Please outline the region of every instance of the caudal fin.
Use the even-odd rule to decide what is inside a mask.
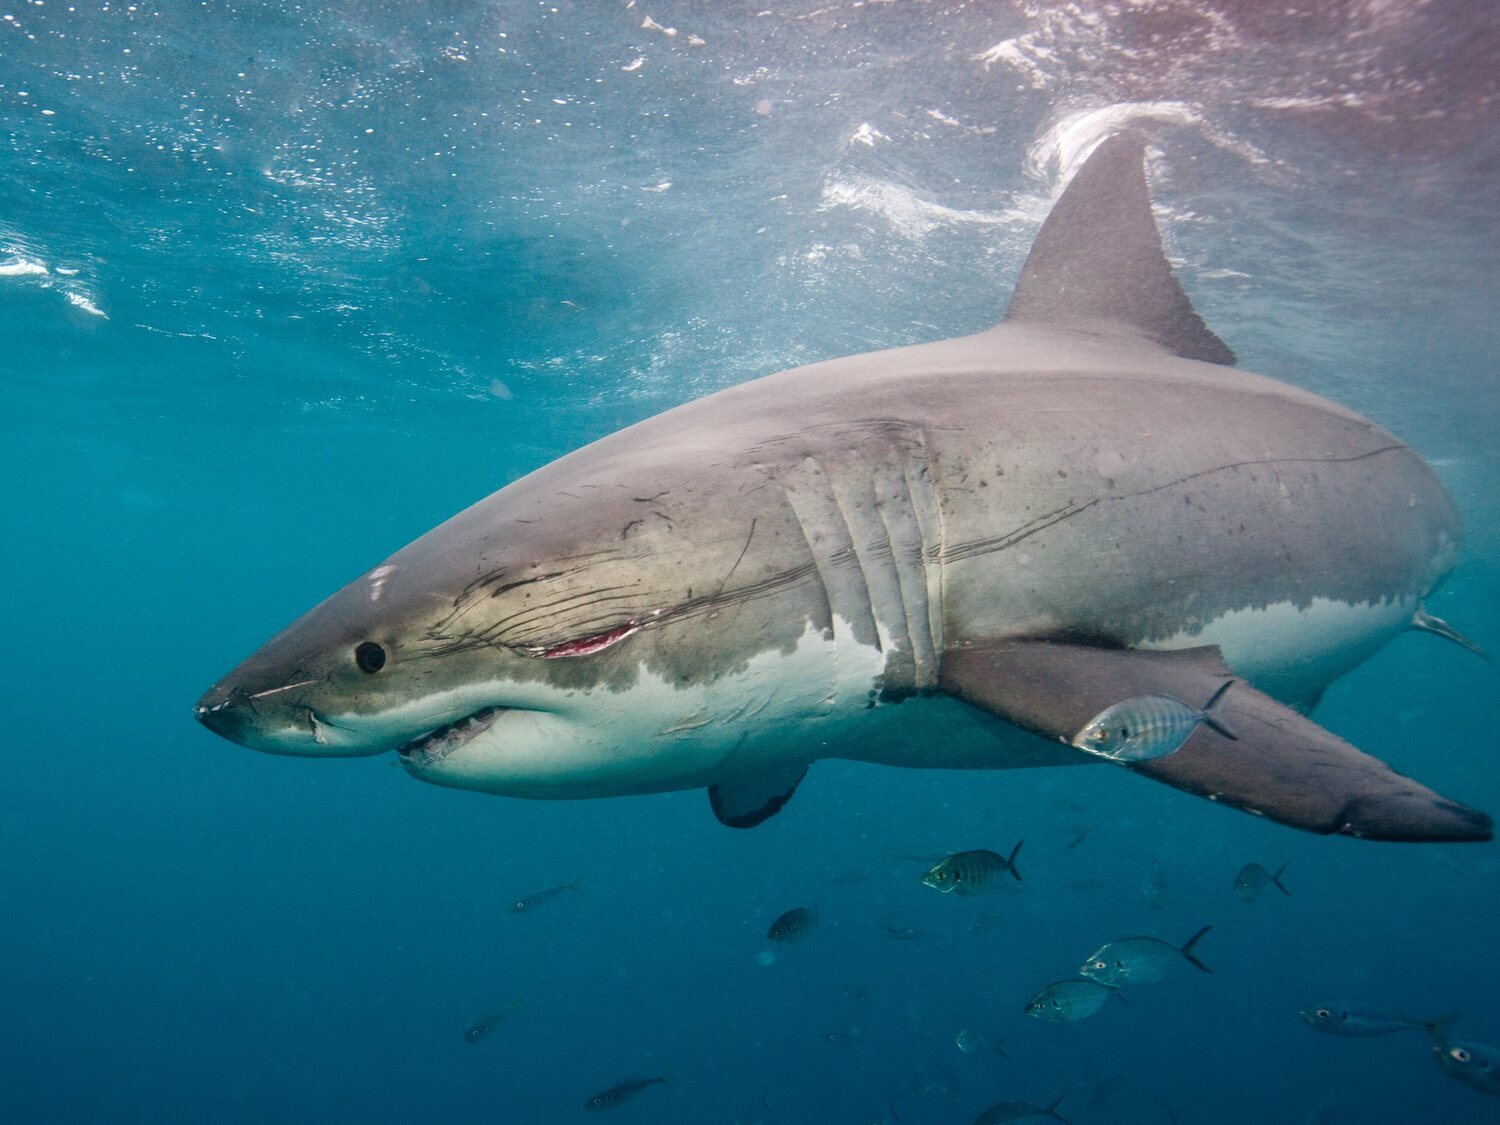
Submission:
[[[1025,840],[1020,840],[1014,847],[1006,861],[1007,868],[1016,881],[1023,881],[1016,865],[1016,858]]]
[[[1289,861],[1283,863],[1271,877],[1271,882],[1286,896],[1291,897],[1291,893],[1285,885],[1281,882],[1281,877],[1289,864]]]
[[[1067,1093],[1065,1092],[1044,1109],[1044,1114],[1064,1123],[1064,1125],[1071,1125],[1066,1118],[1057,1112],[1057,1108],[1066,1097]]]
[[[1205,973],[1212,973],[1211,969],[1193,955],[1192,950],[1198,941],[1212,929],[1212,925],[1205,925],[1182,946],[1179,951],[1184,958],[1196,968]]]
[[[1202,709],[1202,721],[1228,739],[1238,742],[1238,735],[1219,718],[1212,713],[1215,706],[1229,689],[1236,681],[1231,678],[1222,683]]]

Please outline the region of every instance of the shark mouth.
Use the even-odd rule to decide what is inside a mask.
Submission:
[[[468,716],[437,728],[406,743],[396,750],[402,761],[408,768],[423,769],[436,765],[478,735],[490,728],[506,708],[498,707],[486,707]]]

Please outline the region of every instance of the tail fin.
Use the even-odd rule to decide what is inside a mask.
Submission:
[[[1461,1012],[1455,1011],[1445,1014],[1423,1024],[1422,1026],[1438,1043],[1446,1042],[1448,1028],[1461,1017]]]
[[[1067,1119],[1057,1112],[1057,1108],[1066,1097],[1067,1093],[1065,1092],[1044,1109],[1044,1115],[1049,1116],[1066,1125],[1070,1125]]]
[[[1271,877],[1272,883],[1286,896],[1291,897],[1291,893],[1281,881],[1281,876],[1289,865],[1289,861],[1283,863]]]
[[[1212,973],[1211,969],[1203,963],[1191,952],[1196,943],[1213,928],[1212,925],[1205,925],[1186,942],[1179,950],[1183,957],[1196,968],[1205,973]]]
[[[1236,681],[1232,678],[1227,680],[1216,690],[1202,709],[1202,721],[1228,739],[1238,742],[1238,736],[1221,720],[1212,714],[1213,709],[1228,690]]]
[[[1492,662],[1492,658],[1488,652],[1443,620],[1428,613],[1424,607],[1419,607],[1407,627],[1412,630],[1429,632],[1453,642],[1486,660]]]
[[[1004,1045],[1010,1037],[1008,1036],[993,1044],[994,1050],[1002,1057],[1008,1060],[1011,1059],[1007,1052],[1003,1049]]]
[[[769,1095],[774,1086],[768,1086],[762,1095],[759,1103],[761,1107],[774,1116],[776,1112],[769,1102]]]
[[[1007,867],[1010,872],[1016,881],[1023,881],[1021,876],[1015,863],[1016,858],[1025,840],[1021,840],[1015,845],[1006,861]]]

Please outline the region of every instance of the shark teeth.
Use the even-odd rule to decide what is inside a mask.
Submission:
[[[410,741],[398,748],[397,753],[408,766],[421,769],[437,764],[479,734],[490,728],[505,708],[497,707],[486,707],[464,718],[439,727]]]

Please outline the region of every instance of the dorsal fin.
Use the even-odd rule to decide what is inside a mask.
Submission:
[[[1125,326],[1182,357],[1227,365],[1235,363],[1234,354],[1201,320],[1173,275],[1153,218],[1144,162],[1144,140],[1137,135],[1122,132],[1105,140],[1091,153],[1054,206],[1032,246],[1005,318],[1009,321],[1075,326]]]

